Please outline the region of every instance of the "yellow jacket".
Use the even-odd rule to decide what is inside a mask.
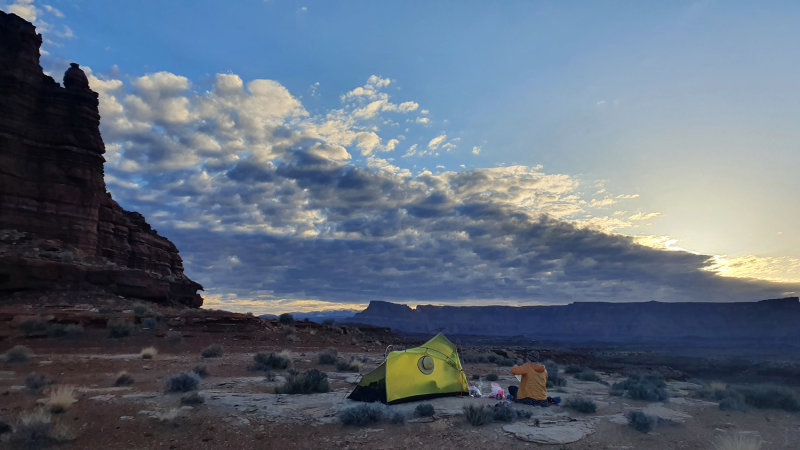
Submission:
[[[517,375],[522,375],[522,377],[517,395],[517,399],[530,398],[536,400],[547,400],[547,395],[546,386],[548,374],[544,365],[531,363],[527,363],[521,366],[512,366],[512,374]]]

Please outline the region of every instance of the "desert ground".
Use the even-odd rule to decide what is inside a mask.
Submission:
[[[505,348],[463,345],[459,351],[469,383],[487,389],[495,375],[503,388],[516,382],[507,364],[547,357],[565,383],[549,389],[549,395],[561,397],[561,405],[544,408],[517,404],[509,405],[519,416],[475,426],[465,416],[466,406],[493,408],[503,402],[493,398],[449,397],[378,407],[386,419],[359,425],[343,423],[344,412],[367,404],[346,399],[361,375],[380,365],[390,344],[395,350],[422,343],[377,327],[306,322],[297,317],[292,325],[241,314],[169,308],[87,296],[84,303],[55,298],[18,298],[0,307],[0,407],[0,447],[86,449],[131,448],[196,449],[215,448],[467,448],[664,449],[746,448],[795,449],[800,445],[800,413],[790,410],[752,407],[722,410],[714,399],[700,394],[726,385],[713,377],[694,378],[668,365],[635,364],[643,358],[630,354],[631,364],[620,364],[625,355],[613,354],[613,364],[603,364],[604,352],[586,353],[538,348]],[[643,369],[665,374],[667,401],[645,401],[610,393],[610,386]],[[301,374],[314,368],[327,374],[329,392],[305,394],[276,393],[292,374]],[[285,369],[255,370],[255,354],[282,354],[291,362]],[[654,420],[652,429],[644,433],[633,428],[625,414],[640,410]],[[171,379],[183,373],[200,382],[185,392],[166,392]],[[597,381],[582,381],[565,372],[577,361],[597,375]],[[583,398],[596,406],[595,412],[583,413],[566,406],[570,399]],[[419,416],[416,408],[422,403],[433,405],[434,416]],[[29,351],[25,358],[11,350],[19,345]],[[190,393],[198,393],[203,402],[191,404]],[[117,338],[110,334],[123,323]],[[218,356],[206,350],[216,345]],[[129,378],[119,381],[123,370]],[[322,364],[320,354],[330,356]]]

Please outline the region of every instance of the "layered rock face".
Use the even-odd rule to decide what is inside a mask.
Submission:
[[[42,39],[31,24],[13,14],[0,12],[0,294],[21,290],[69,289],[98,288],[120,295],[167,303],[178,303],[194,307],[202,306],[202,299],[197,292],[203,287],[184,276],[182,261],[174,244],[151,228],[140,214],[123,210],[106,191],[103,168],[105,148],[99,130],[98,95],[89,89],[87,77],[77,64],[72,64],[64,76],[64,88],[43,72],[39,64],[39,49]]]

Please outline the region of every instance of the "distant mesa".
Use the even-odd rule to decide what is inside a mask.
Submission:
[[[33,25],[15,15],[0,11],[0,298],[22,291],[73,290],[93,290],[169,304],[200,307],[204,299],[196,292],[203,287],[185,276],[181,259],[175,245],[152,229],[141,214],[123,210],[106,190],[103,165],[105,148],[99,129],[98,94],[90,90],[86,75],[75,62],[65,71],[63,88],[52,78],[44,74],[39,62],[42,37],[36,33]]]
[[[355,315],[351,321],[415,333],[431,333],[441,331],[449,334],[495,336],[524,336],[531,339],[567,342],[626,342],[691,340],[695,339],[724,340],[732,346],[738,342],[767,341],[771,343],[786,343],[795,345],[800,339],[800,300],[796,297],[749,302],[683,302],[679,303],[649,302],[623,303],[593,302],[578,302],[566,305],[517,307],[505,306],[443,306],[421,305],[413,309],[405,305],[373,300],[364,311]]]

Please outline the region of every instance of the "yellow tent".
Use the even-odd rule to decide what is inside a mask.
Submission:
[[[390,352],[385,361],[377,368],[363,377],[348,398],[360,401],[379,401],[391,404],[439,396],[464,394],[468,394],[468,384],[455,345],[440,333],[419,347]]]

